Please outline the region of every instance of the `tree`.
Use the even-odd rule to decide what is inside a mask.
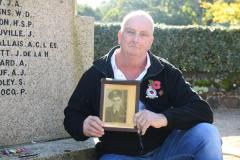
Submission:
[[[157,23],[163,23],[173,25],[182,25],[197,24],[198,22],[198,17],[197,19],[198,14],[195,12],[197,11],[196,8],[197,5],[195,1],[189,0],[157,0],[151,1],[153,2],[148,4],[152,5],[148,8],[150,8],[150,12],[154,19]]]
[[[102,20],[104,22],[120,22],[125,15],[129,12],[135,10],[143,9],[147,9],[148,8],[148,4],[147,6],[146,1],[132,0],[112,0],[99,7],[99,9],[102,15],[103,15]]]
[[[141,9],[150,12],[150,13],[153,17],[156,23],[162,23],[176,25],[181,25],[194,24],[198,23],[197,20],[197,15],[194,6],[196,0],[195,1],[189,0],[144,0],[140,1],[138,0],[110,0],[103,5],[99,7],[102,16],[102,21],[106,22],[110,22],[121,21],[121,20],[125,14],[131,11]]]
[[[210,25],[214,23],[224,24],[231,25],[240,25],[240,0],[230,1],[226,2],[223,0],[216,0],[216,1],[211,3],[209,2],[202,2],[201,6],[204,10],[204,16],[203,20],[206,25]]]
[[[101,18],[100,14],[99,16],[99,11],[97,10],[95,10],[90,7],[86,5],[78,5],[77,11],[78,15],[87,16],[94,17],[96,21],[99,21]]]
[[[108,0],[103,2],[97,9],[93,9],[88,6],[78,6],[78,14],[82,15],[95,17],[95,21],[108,22],[120,22],[125,15],[129,12],[135,10],[144,10],[150,13],[154,19],[155,23],[164,23],[168,25],[190,25],[194,24],[203,25],[210,25],[216,23],[221,24],[236,25],[240,25],[240,0],[140,0]]]

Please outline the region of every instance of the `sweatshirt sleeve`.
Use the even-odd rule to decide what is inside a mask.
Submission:
[[[187,129],[192,127],[197,124],[202,122],[211,123],[213,122],[213,113],[210,107],[207,102],[202,99],[197,93],[192,90],[190,86],[184,79],[181,72],[177,69],[175,68],[171,68],[169,73],[168,74],[168,78],[171,78],[172,84],[169,84],[169,98],[172,104],[172,107],[167,110],[163,113],[166,117],[168,121],[168,128],[172,128]]]
[[[89,78],[87,74],[88,73],[84,73],[77,86],[69,100],[68,104],[64,111],[65,118],[64,119],[64,125],[65,129],[74,139],[80,141],[78,140],[83,141],[89,138],[90,137],[86,137],[83,133],[83,123],[85,119],[86,119],[88,115],[91,115],[91,106],[88,85]]]

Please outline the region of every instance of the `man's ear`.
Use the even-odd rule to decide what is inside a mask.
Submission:
[[[154,36],[152,36],[149,44],[149,49],[147,50],[150,50],[154,40]]]
[[[122,35],[122,31],[120,29],[118,32],[118,44],[122,43],[121,42]]]

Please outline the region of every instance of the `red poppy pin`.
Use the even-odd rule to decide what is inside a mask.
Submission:
[[[153,98],[158,98],[158,96],[159,93],[159,96],[162,96],[163,94],[163,90],[161,90],[161,83],[161,82],[157,80],[153,81],[154,80],[149,80],[148,89],[146,91],[146,98],[155,99]],[[157,93],[157,90],[160,90],[158,93],[158,95]]]

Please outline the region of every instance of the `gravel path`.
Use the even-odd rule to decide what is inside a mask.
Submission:
[[[218,128],[222,137],[223,143],[222,149],[223,149],[224,156],[224,160],[240,160],[240,109],[231,109],[224,108],[220,109],[214,110],[214,117],[215,121],[214,123]]]

